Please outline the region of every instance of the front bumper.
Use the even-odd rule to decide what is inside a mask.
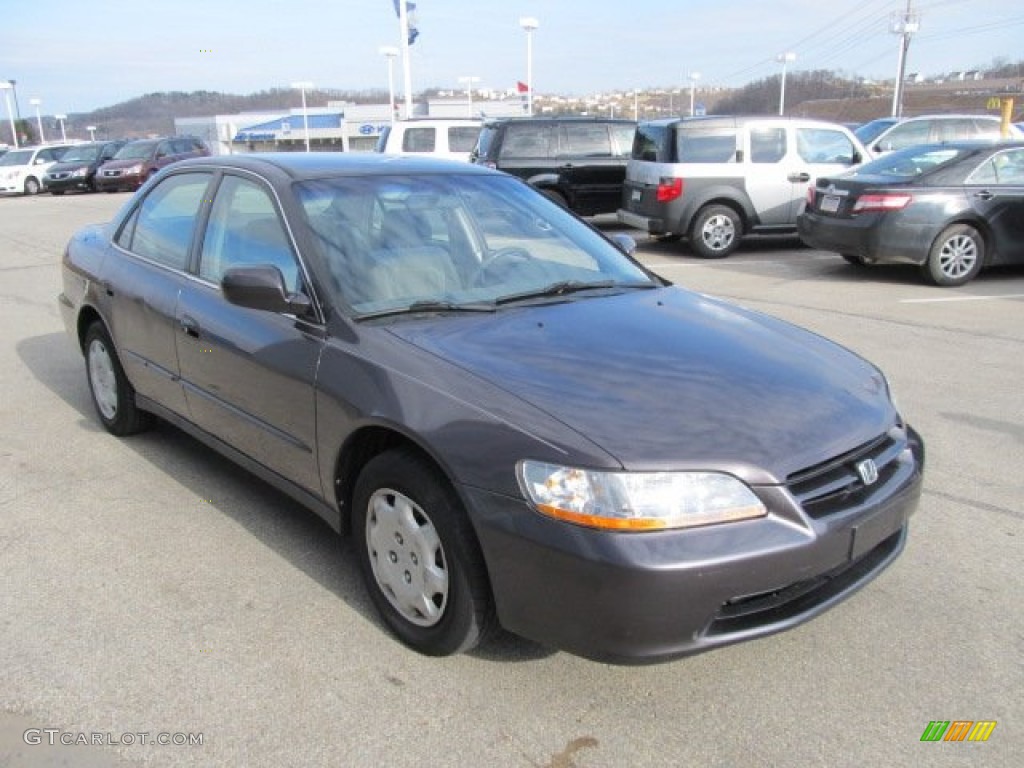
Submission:
[[[699,652],[789,629],[827,610],[873,579],[900,554],[906,542],[909,519],[921,495],[924,455],[921,439],[910,430],[906,449],[868,495],[824,516],[809,516],[785,486],[755,488],[770,509],[763,519],[693,529],[650,533],[611,533],[569,525],[539,515],[525,501],[471,488],[464,489],[488,567],[499,619],[506,629],[539,642],[597,660],[624,663],[651,662]]]
[[[130,174],[115,176],[104,176],[98,172],[94,179],[94,184],[97,190],[102,191],[111,191],[124,190],[133,191],[138,189],[146,179],[142,174]]]
[[[92,186],[90,177],[84,176],[73,177],[69,175],[61,178],[54,178],[50,176],[44,177],[43,186],[45,190],[50,192],[57,191],[57,192],[91,190]]]

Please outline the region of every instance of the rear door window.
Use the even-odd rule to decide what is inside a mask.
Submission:
[[[448,135],[449,151],[456,152],[469,152],[473,150],[480,132],[480,128],[472,126],[452,126],[448,128]]]
[[[500,152],[501,159],[514,158],[552,158],[557,150],[557,139],[553,133],[551,124],[509,124],[506,129],[506,134]]]
[[[435,151],[436,141],[436,129],[432,127],[410,127],[405,130],[402,142],[402,150],[406,152],[420,152],[429,153]]]
[[[750,158],[752,163],[774,164],[780,162],[786,154],[786,130],[782,127],[755,127],[750,130]]]
[[[169,267],[183,271],[186,267],[196,219],[205,198],[211,175],[205,172],[176,174],[169,177],[153,188],[131,216],[116,239],[120,246],[138,255]]]
[[[560,154],[575,157],[611,157],[610,139],[607,126],[603,124],[573,123],[566,123],[561,128],[561,149]]]

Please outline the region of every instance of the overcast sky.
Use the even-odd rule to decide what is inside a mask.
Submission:
[[[651,87],[688,87],[690,71],[701,72],[703,83],[737,86],[779,73],[776,55],[789,50],[798,56],[789,71],[826,69],[873,78],[893,78],[897,64],[897,37],[889,32],[892,14],[906,9],[906,0],[416,0],[420,37],[411,49],[413,92],[431,86],[456,88],[460,76],[480,77],[479,87],[507,88],[526,78],[526,33],[519,27],[520,16],[534,16],[541,24],[533,35],[535,91],[577,94]],[[22,115],[32,112],[27,100],[40,97],[44,114],[87,111],[153,92],[206,90],[245,94],[306,79],[321,87],[352,89],[387,88],[387,67],[379,46],[397,44],[399,33],[392,0],[104,0],[92,3],[79,0],[4,1],[0,24],[0,79],[15,79]],[[907,71],[928,74],[988,67],[997,56],[1015,62],[1024,58],[1024,4],[1019,0],[913,0],[921,27],[911,44]],[[396,82],[401,92],[401,68],[396,66]]]

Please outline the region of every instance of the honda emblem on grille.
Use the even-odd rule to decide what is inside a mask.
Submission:
[[[875,462],[869,458],[857,463],[856,469],[861,479],[865,485],[871,485],[877,481],[878,477],[878,471]]]

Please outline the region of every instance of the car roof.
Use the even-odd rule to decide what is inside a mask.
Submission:
[[[484,122],[487,127],[492,127],[496,125],[514,123],[537,123],[541,124],[558,123],[606,123],[636,125],[636,121],[623,118],[615,118],[596,116],[545,116],[523,117],[518,116],[489,118]]]
[[[718,125],[738,127],[751,122],[766,123],[777,123],[803,125],[846,127],[841,124],[833,121],[811,118],[771,115],[709,115],[706,116],[661,118],[654,120],[642,121],[640,125],[668,126],[681,124],[711,126]]]
[[[483,166],[429,156],[389,155],[377,153],[305,152],[278,152],[196,158],[187,159],[174,164],[174,168],[191,168],[200,167],[240,169],[262,174],[281,173],[295,180],[315,179],[334,176],[346,176],[412,174],[443,174],[504,175]]]

